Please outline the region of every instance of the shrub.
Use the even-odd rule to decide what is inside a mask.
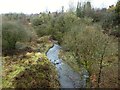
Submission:
[[[8,50],[15,49],[15,46],[17,41],[26,40],[27,34],[23,26],[16,22],[4,22],[2,26],[2,42],[3,40],[2,47],[3,49]]]
[[[70,50],[75,56],[79,65],[81,64],[81,63],[85,65],[85,67],[90,69],[90,67],[94,61],[95,60],[100,60],[103,53],[104,53],[105,53],[104,56],[107,55],[113,54],[112,53],[114,49],[111,45],[112,45],[112,40],[108,35],[104,34],[100,31],[95,29],[94,27],[90,26],[85,26],[87,27],[81,26],[80,27],[76,27],[74,28],[63,37],[63,41],[64,40],[62,44],[65,48],[66,49]],[[106,47],[105,52],[104,52],[104,48]],[[111,48],[110,50],[108,49]]]
[[[46,36],[44,35],[49,35],[49,26],[47,24],[43,24],[41,25],[36,28],[36,32],[39,37]]]
[[[103,72],[107,72],[102,70],[111,66],[108,63],[105,63],[106,64],[108,64],[108,67],[107,65],[104,67],[103,63],[108,60],[105,59],[107,57],[112,57],[113,59],[113,55],[115,58],[118,52],[118,43],[115,41],[114,41],[113,37],[109,37],[107,34],[103,34],[99,29],[92,26],[87,26],[85,27],[81,26],[77,26],[79,27],[72,28],[71,31],[67,32],[64,36],[62,45],[65,50],[70,52],[71,53],[70,56],[72,56],[73,60],[74,61],[69,61],[71,60],[70,58],[72,57],[67,56],[70,57],[66,59],[66,62],[70,62],[68,63],[74,65],[73,67],[75,67],[76,66],[72,63],[77,63],[77,64],[81,69],[81,65],[85,67],[89,73],[90,75],[90,76],[94,74],[95,73],[97,77],[96,78],[96,85],[99,85],[96,87],[100,87],[100,83],[102,82],[102,83],[104,82],[100,80],[104,77],[102,76]],[[114,81],[117,82],[116,77],[115,75]],[[91,79],[90,82],[92,82]],[[115,68],[117,69],[116,66]],[[107,59],[109,60],[111,59]],[[109,70],[110,70],[109,68],[108,72]],[[114,73],[116,73],[115,71]],[[108,74],[110,73],[106,73]]]

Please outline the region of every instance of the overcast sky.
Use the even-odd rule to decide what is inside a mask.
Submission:
[[[85,1],[91,1],[92,6],[99,8],[104,7],[108,7],[108,6],[116,3],[118,1],[116,0],[0,0],[0,13],[7,13],[12,12],[21,13],[21,12],[26,14],[37,13],[42,12],[47,10],[52,12],[61,10],[61,6],[64,6],[64,9],[67,10],[69,6],[70,2],[71,4],[72,2],[75,7],[78,1],[80,1],[84,2]]]

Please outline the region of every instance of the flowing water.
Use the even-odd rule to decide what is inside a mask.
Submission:
[[[54,46],[48,50],[47,55],[48,59],[56,66],[59,78],[59,83],[60,81],[61,88],[85,88],[86,86],[86,80],[88,76],[88,74],[86,70],[84,69],[82,73],[80,74],[76,72],[67,64],[58,57],[59,51],[61,48],[59,45],[55,44],[54,45]]]

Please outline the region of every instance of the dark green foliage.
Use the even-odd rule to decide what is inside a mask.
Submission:
[[[92,2],[87,1],[89,2],[84,2],[84,4],[79,2],[77,4],[76,13],[77,17],[83,18],[84,17],[91,17],[93,12],[92,10],[91,3]]]
[[[93,22],[99,22],[104,20],[105,19],[107,18],[105,16],[107,15],[106,8],[102,8],[104,9],[93,9],[92,12],[91,18],[93,18]]]
[[[120,8],[120,1],[118,1],[116,5],[115,11],[119,16]]]
[[[102,22],[102,28],[105,29],[109,29],[113,27],[114,23],[113,21],[114,21],[115,16],[114,12],[106,12],[102,17],[101,24]]]
[[[115,12],[116,17],[115,20],[116,25],[120,25],[120,1],[118,1],[116,5]]]
[[[113,6],[109,7],[109,9],[103,14],[101,10],[101,12],[103,15],[102,14],[102,19],[100,21],[105,32],[106,33],[111,34],[109,35],[113,35],[117,37],[120,37],[119,28],[120,30],[120,1],[118,1],[116,5],[117,6]]]
[[[84,17],[83,12],[83,7],[82,7],[80,2],[77,3],[76,13],[77,17]]]

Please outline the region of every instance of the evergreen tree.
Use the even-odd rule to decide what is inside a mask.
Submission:
[[[120,0],[118,0],[117,5],[116,3],[115,14],[116,16],[115,21],[116,25],[120,25]]]
[[[83,13],[82,6],[80,2],[77,3],[76,13],[77,17],[83,17]]]

